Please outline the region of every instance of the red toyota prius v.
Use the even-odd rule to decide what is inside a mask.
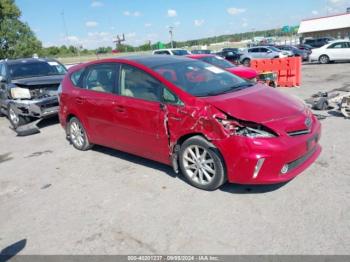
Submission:
[[[204,62],[183,57],[155,56],[139,56],[100,60],[76,66],[70,69],[62,83],[60,94],[60,123],[66,131],[67,138],[77,150],[88,150],[95,144],[113,148],[173,166],[175,172],[181,172],[190,184],[203,190],[215,190],[227,181],[240,184],[273,184],[290,180],[299,174],[314,162],[321,152],[319,141],[321,133],[320,123],[304,103],[266,86],[248,82],[224,70]]]

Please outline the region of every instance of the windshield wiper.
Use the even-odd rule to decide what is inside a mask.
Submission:
[[[205,95],[202,96],[215,96],[232,92],[238,91],[244,89],[248,87],[251,87],[255,85],[253,83],[245,82],[237,85],[235,85],[226,90],[221,91],[217,91],[209,92]]]

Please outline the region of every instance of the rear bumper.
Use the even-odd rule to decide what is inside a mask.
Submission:
[[[260,139],[254,139],[243,137],[231,137],[221,141],[213,142],[220,149],[225,161],[228,181],[232,183],[245,184],[275,184],[285,182],[291,180],[302,172],[307,168],[317,159],[321,152],[321,147],[318,143],[321,135],[321,127],[319,122],[315,121],[312,131],[308,134],[294,137],[286,136],[276,138]],[[288,165],[288,171],[282,170]]]
[[[56,97],[47,97],[49,98],[45,98],[36,100],[14,100],[10,102],[14,105],[15,105],[18,114],[22,116],[27,116],[37,118],[44,118],[52,116],[57,115],[59,108],[58,98]]]

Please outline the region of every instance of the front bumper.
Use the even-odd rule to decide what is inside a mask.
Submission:
[[[222,154],[226,164],[228,182],[242,184],[273,184],[285,182],[291,180],[302,172],[314,162],[321,153],[321,147],[318,143],[321,135],[321,125],[315,118],[311,133],[292,137],[287,135],[274,138],[266,138],[254,139],[243,137],[235,136],[219,141],[212,141],[219,149]],[[288,171],[284,173],[283,168],[288,164]]]
[[[12,104],[16,106],[17,112],[19,115],[23,116],[27,116],[37,118],[44,118],[52,116],[57,115],[59,108],[58,98],[56,96],[52,97],[49,97],[40,99],[26,100],[15,100],[11,101]]]

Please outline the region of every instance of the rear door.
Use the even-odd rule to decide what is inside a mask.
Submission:
[[[247,51],[250,53],[250,54],[252,58],[261,58],[260,48],[252,48]]]
[[[92,65],[85,70],[81,85],[81,88],[76,88],[74,91],[74,100],[75,106],[84,125],[87,129],[89,137],[92,143],[113,147],[117,147],[118,145],[116,138],[118,131],[115,127],[115,113],[114,109],[116,98],[116,88],[118,77],[118,65],[115,63],[102,63],[100,64]]]

